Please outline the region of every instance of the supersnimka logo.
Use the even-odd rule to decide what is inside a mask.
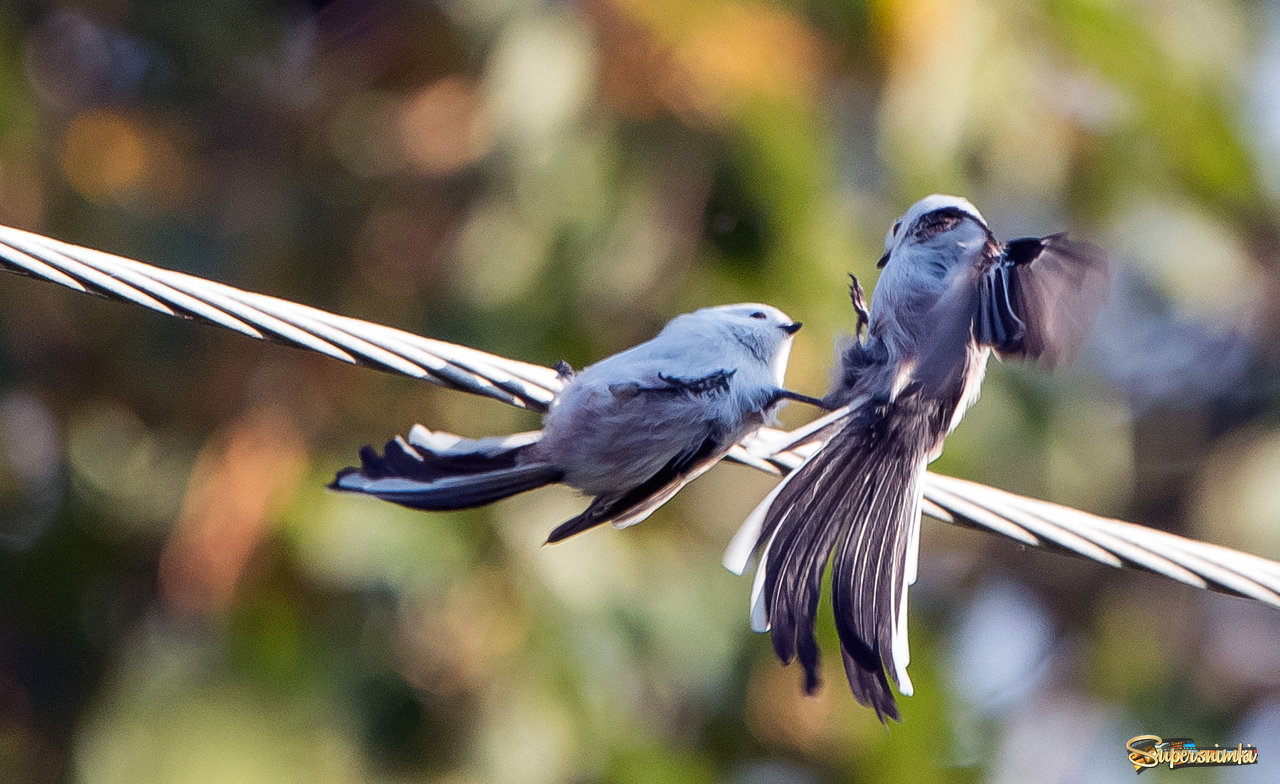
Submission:
[[[1211,746],[1198,746],[1193,738],[1174,738],[1164,739],[1156,735],[1139,735],[1129,740],[1126,745],[1129,760],[1138,774],[1149,768],[1167,765],[1171,769],[1217,765],[1236,765],[1257,764],[1259,751],[1254,745],[1237,744],[1233,747],[1223,747],[1216,743]]]

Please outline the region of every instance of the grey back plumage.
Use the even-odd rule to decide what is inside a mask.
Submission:
[[[708,438],[725,450],[763,424],[780,388],[793,333],[786,330],[793,322],[777,309],[755,303],[704,309],[676,317],[655,338],[586,368],[572,379],[554,401],[544,421],[544,436],[536,451],[540,458],[564,470],[567,483],[593,496],[629,488],[646,481],[676,457],[697,451]]]

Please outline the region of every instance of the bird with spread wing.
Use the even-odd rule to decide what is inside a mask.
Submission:
[[[129,302],[173,317],[215,324],[251,337],[287,344],[347,362],[407,376],[545,414],[571,377],[555,368],[526,363],[234,287],[21,230],[0,226],[0,268],[94,295]],[[1246,597],[1280,609],[1280,563],[1231,549],[924,470],[918,478],[918,510],[929,517],[960,526],[985,530],[1027,546],[1053,549],[1111,566],[1146,570],[1195,587]],[[848,424],[851,400],[793,432],[763,426],[725,449],[722,457],[777,476],[803,475],[805,466],[816,464],[832,434]],[[726,564],[740,571],[760,538],[760,516],[753,516],[726,555]],[[980,323],[985,342],[1000,349],[1017,335],[1017,325],[1003,317]],[[457,449],[457,440],[445,434],[434,434],[421,442],[439,450]],[[975,280],[977,302],[992,292],[989,273]],[[761,507],[763,515],[788,485],[782,483]],[[1022,333],[1023,352],[1038,335]],[[1019,258],[1007,257],[1015,276]],[[948,348],[940,343],[928,350],[944,353]],[[1015,255],[1034,248],[1014,246]],[[983,306],[982,313],[1003,313]],[[1050,339],[1046,351],[1058,344]]]

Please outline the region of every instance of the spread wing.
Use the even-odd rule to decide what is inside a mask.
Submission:
[[[273,340],[326,354],[342,361],[398,373],[543,412],[565,382],[555,369],[521,362],[232,287],[0,225],[0,268],[49,281],[78,291],[135,303],[168,315],[212,323],[258,339]],[[924,512],[946,522],[983,529],[1031,546],[1057,549],[1111,565],[1142,568],[1197,587],[1246,596],[1280,608],[1280,564],[1226,548],[1004,492],[929,472],[923,480]],[[830,433],[847,412],[836,412],[791,432],[765,428],[730,449],[726,458],[779,476],[791,471]],[[1044,297],[1065,273],[1048,271],[1062,263],[1095,270],[1101,260],[1069,261],[1078,244],[1050,237],[1051,255],[1025,253],[1035,264],[1048,260],[1043,284],[1035,275],[1026,278],[1022,302]],[[740,547],[726,554],[726,565],[736,564],[743,571],[751,547]],[[1105,272],[1094,270],[1083,276],[1092,287]],[[1027,247],[1014,240],[1015,259]],[[756,535],[734,538],[754,544]]]
[[[957,383],[966,366],[965,358],[970,335],[979,346],[992,348],[1002,356],[1032,360],[1050,368],[1077,352],[1106,296],[1110,276],[1105,253],[1096,246],[1057,234],[1042,238],[1013,239],[1001,246],[991,242],[977,264],[954,274],[947,289],[930,310],[927,319],[935,324],[929,344],[922,346],[916,378],[929,388],[946,388]]]
[[[1105,252],[1092,244],[1068,239],[1064,233],[1042,238],[1024,238],[1007,241],[1001,252],[982,273],[977,283],[977,306],[972,323],[973,333],[979,344],[990,346],[1002,355],[1033,359],[1051,368],[1078,349],[1105,297],[1109,279]]]

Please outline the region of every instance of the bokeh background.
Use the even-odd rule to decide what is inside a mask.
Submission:
[[[1079,364],[1055,372],[993,364],[983,395],[934,469],[1280,558],[1280,3],[1179,0],[581,0],[334,0],[6,0],[0,7],[0,222],[241,286],[535,362],[585,364],[649,337],[672,315],[707,304],[767,300],[803,320],[788,378],[794,389],[824,391],[835,337],[852,327],[845,273],[873,282],[884,230],[915,199],[937,190],[970,196],[1002,237],[1070,230],[1114,251],[1115,291]],[[772,481],[743,467],[719,466],[640,527],[540,547],[549,528],[582,507],[572,491],[546,490],[475,512],[425,515],[322,489],[337,468],[415,422],[476,437],[536,427],[536,417],[481,400],[9,276],[0,277],[0,782],[146,782],[909,782],[1131,781],[1123,743],[1145,732],[1262,748],[1256,769],[1181,771],[1179,781],[1276,781],[1280,738],[1280,613],[1255,605],[927,521],[910,625],[917,696],[903,700],[904,724],[884,728],[846,693],[829,618],[820,627],[829,683],[812,699],[746,624],[749,582],[719,568],[721,547]]]

